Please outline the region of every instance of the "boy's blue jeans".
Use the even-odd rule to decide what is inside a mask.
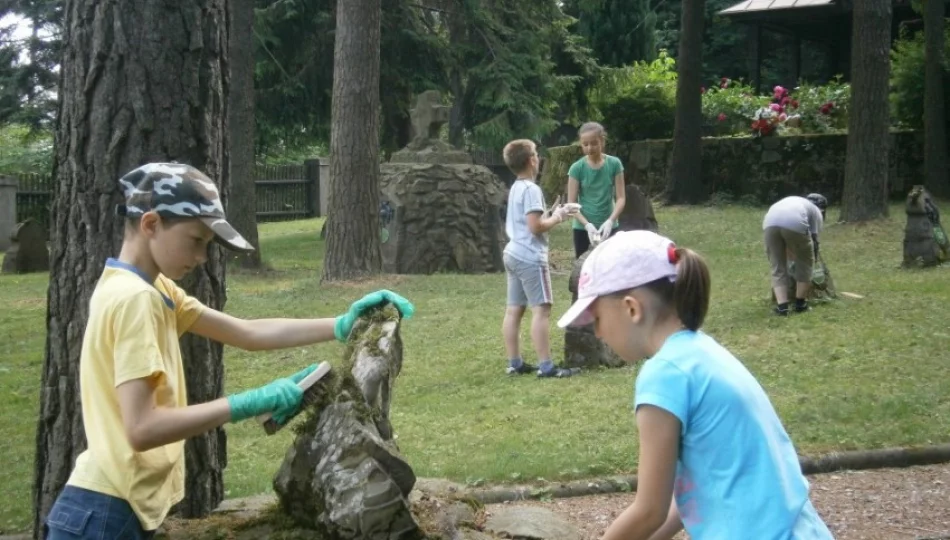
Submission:
[[[142,540],[154,538],[155,531],[145,531],[128,502],[122,499],[72,486],[66,485],[47,516],[45,538],[49,540],[104,539],[117,539]]]

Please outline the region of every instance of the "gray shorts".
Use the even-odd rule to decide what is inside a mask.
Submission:
[[[812,268],[814,261],[813,243],[810,234],[804,234],[778,227],[769,227],[764,230],[764,241],[771,268],[772,287],[788,286],[788,264],[789,254],[793,257],[795,264],[795,273],[794,280],[799,283],[810,283],[812,278]]]
[[[549,268],[548,264],[532,263],[527,263],[505,254],[503,258],[507,276],[507,306],[524,306],[533,307],[553,304],[553,295]]]

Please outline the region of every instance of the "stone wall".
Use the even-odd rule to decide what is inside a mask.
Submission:
[[[755,138],[749,137],[703,138],[703,181],[714,198],[728,198],[756,204],[768,204],[784,196],[815,191],[826,195],[833,204],[840,201],[844,177],[847,136],[843,134],[810,135]],[[607,152],[620,158],[624,164],[626,182],[637,184],[649,197],[662,192],[666,185],[672,145],[672,140],[648,140],[631,142],[608,141]],[[911,131],[892,132],[890,196],[902,200],[911,187],[923,179],[923,133]],[[575,145],[549,148],[541,180],[547,200],[552,200],[560,193],[567,194],[567,172],[571,164],[582,155],[580,147]]]

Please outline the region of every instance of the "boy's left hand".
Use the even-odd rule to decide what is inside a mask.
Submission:
[[[402,317],[406,319],[411,318],[414,313],[414,306],[409,300],[391,291],[383,289],[366,295],[352,304],[347,313],[341,315],[336,318],[334,329],[335,338],[342,343],[346,341],[357,318],[370,309],[390,303],[394,304]]]

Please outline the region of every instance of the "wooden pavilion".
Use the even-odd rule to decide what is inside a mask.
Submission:
[[[749,80],[757,91],[761,90],[761,69],[763,57],[763,33],[767,31],[786,36],[792,40],[792,56],[794,80],[800,80],[802,43],[806,41],[823,48],[828,59],[826,80],[840,73],[846,81],[850,78],[850,64],[853,0],[743,0],[719,12],[720,16],[728,17],[736,22],[747,25],[749,30],[750,71]],[[898,37],[901,26],[907,24],[922,26],[919,15],[912,10],[910,0],[893,0],[892,41]]]

